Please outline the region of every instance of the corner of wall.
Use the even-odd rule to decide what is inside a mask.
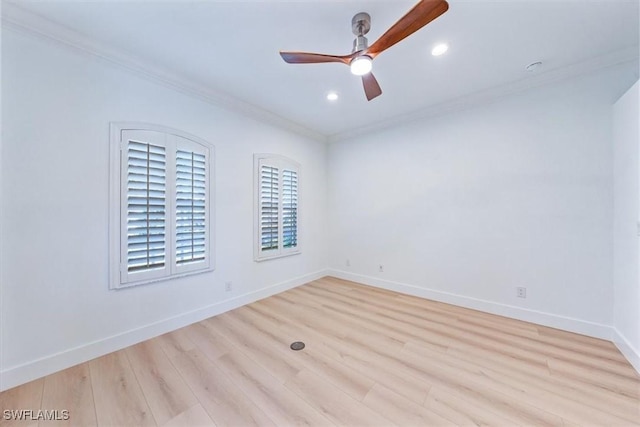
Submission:
[[[640,350],[633,347],[633,346],[625,336],[621,334],[619,330],[613,327],[614,336],[613,337],[613,341],[616,346],[625,357],[640,375]]]
[[[613,342],[640,374],[640,280],[639,276],[640,254],[640,245],[637,232],[640,199],[638,193],[640,185],[638,141],[640,134],[640,124],[638,118],[638,112],[640,108],[640,84],[637,80],[613,105],[613,126],[612,133],[614,186],[613,197],[613,284],[614,290],[613,313]]]

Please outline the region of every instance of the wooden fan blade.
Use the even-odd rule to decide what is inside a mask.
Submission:
[[[291,64],[301,64],[320,63],[339,62],[347,65],[348,66],[354,54],[340,56],[302,52],[279,52],[284,61]]]
[[[382,52],[415,32],[447,11],[449,6],[446,0],[422,0],[417,4],[388,30],[374,43],[368,48],[366,53],[373,58]]]
[[[376,97],[382,94],[382,91],[376,79],[372,73],[368,73],[362,76],[362,80],[366,96],[368,101],[370,101]]]

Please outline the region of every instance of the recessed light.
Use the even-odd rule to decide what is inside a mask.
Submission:
[[[335,101],[338,100],[339,96],[337,92],[333,91],[330,91],[326,96],[327,100],[331,101]]]
[[[443,54],[448,50],[449,46],[445,43],[441,43],[433,47],[433,48],[431,52],[433,56],[439,56]]]

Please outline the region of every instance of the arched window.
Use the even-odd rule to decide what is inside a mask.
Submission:
[[[193,273],[210,271],[214,269],[213,232],[213,167],[213,147],[201,139],[173,129],[147,124],[114,123],[111,127],[111,209],[110,226],[111,248],[110,287],[116,289],[170,278]]]

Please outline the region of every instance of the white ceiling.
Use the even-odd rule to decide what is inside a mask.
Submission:
[[[372,28],[368,36],[370,44],[416,3],[410,0],[378,1],[307,1],[303,0],[221,1],[55,1],[18,1],[19,6],[159,69],[163,69],[216,93],[242,101],[283,118],[313,132],[334,138],[421,112],[438,110],[481,94],[533,84],[543,76],[566,75],[637,58],[639,38],[639,9],[637,0],[449,0],[450,11],[379,56],[374,63],[374,71],[384,94],[370,102],[366,101],[360,80],[341,64],[289,65],[278,56],[278,50],[295,50],[347,55],[352,48],[351,16],[364,10],[372,16]],[[439,58],[430,55],[431,46],[442,40],[450,44],[449,52]],[[544,61],[538,73],[525,72],[525,65],[535,61]],[[332,104],[324,96],[330,90],[338,91],[340,99]]]

